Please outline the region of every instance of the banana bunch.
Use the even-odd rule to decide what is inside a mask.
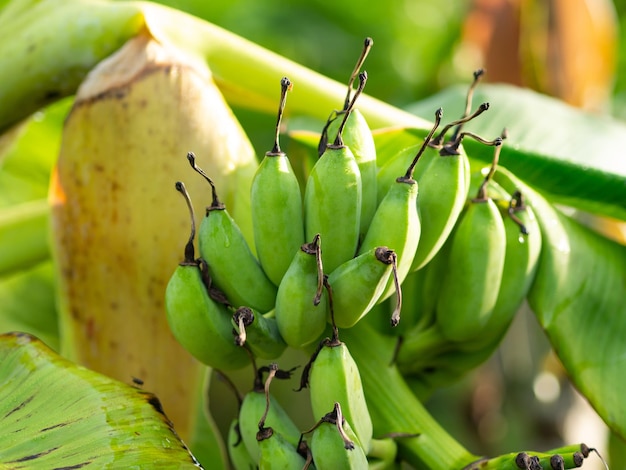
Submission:
[[[489,168],[476,170],[471,176],[469,197],[458,220],[440,252],[435,257],[413,281],[416,292],[414,325],[403,333],[396,358],[401,371],[430,387],[440,386],[452,381],[486,360],[496,348],[528,294],[536,272],[541,249],[541,232],[533,210],[519,190],[508,192],[494,181],[502,140],[501,136],[492,142],[495,147],[493,162]]]
[[[532,207],[518,188],[495,182],[500,151],[507,133],[489,141],[461,128],[490,108],[485,102],[472,111],[472,94],[483,72],[477,71],[468,92],[464,116],[447,124],[436,134],[444,113],[438,108],[432,128],[418,144],[402,150],[376,169],[374,177],[368,172],[376,152],[371,130],[355,107],[369,77],[359,69],[372,44],[368,39],[351,77],[343,110],[333,112],[320,134],[317,159],[303,183],[280,144],[281,125],[292,81],[282,77],[273,148],[264,154],[251,182],[249,200],[252,219],[252,237],[247,237],[219,195],[220,187],[197,163],[194,152],[187,153],[187,161],[211,191],[197,234],[198,258],[194,246],[196,235],[194,209],[182,181],[175,188],[185,196],[192,228],[180,263],[171,276],[165,297],[168,322],[177,340],[199,361],[223,373],[251,365],[255,373],[255,385],[244,397],[228,431],[228,451],[234,468],[393,468],[399,445],[393,437],[377,434],[376,416],[363,388],[360,371],[347,343],[339,340],[339,330],[366,324],[397,343],[392,360],[418,394],[458,379],[465,372],[485,361],[495,350],[532,286],[543,241]],[[298,392],[308,388],[315,425],[303,432],[268,390],[271,379],[291,377],[273,364],[257,367],[260,360],[277,361],[289,347],[311,355],[303,371]],[[494,469],[501,465],[558,465],[549,468],[572,468],[579,456],[572,453],[527,453],[516,460],[509,455],[493,460]],[[492,164],[485,168],[470,159],[461,143],[468,137],[495,148]],[[402,437],[415,436],[398,428],[393,434]],[[263,372],[270,372],[267,381],[260,379]]]

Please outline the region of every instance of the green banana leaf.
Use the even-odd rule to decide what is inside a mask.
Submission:
[[[626,440],[626,407],[620,383],[626,363],[626,301],[626,247],[604,237],[559,211],[537,192],[506,170],[500,169],[495,178],[500,184],[520,188],[534,209],[541,228],[543,243],[537,274],[528,296],[529,304],[547,335],[552,346],[574,384],[587,399],[609,427]]]
[[[60,146],[63,123],[73,101],[72,97],[59,101],[54,104],[35,113],[0,138],[0,208],[8,207],[15,204],[35,200],[41,200],[47,197],[51,171],[57,159]]]
[[[173,429],[156,396],[139,388],[121,383],[74,364],[56,354],[35,337],[22,333],[8,333],[0,336],[0,468],[78,468],[88,465],[98,468],[197,468],[201,467]]]
[[[500,159],[500,163],[528,183],[545,193],[552,203],[560,203],[593,213],[626,220],[626,161],[623,157],[626,146],[626,124],[610,117],[588,113],[542,94],[513,86],[497,84],[485,84],[478,87],[474,96],[474,109],[482,102],[490,102],[490,107],[488,111],[466,125],[466,129],[489,139],[499,136],[505,127],[508,131],[508,137],[504,143]],[[437,107],[444,107],[444,122],[456,119],[463,114],[467,86],[454,86],[406,108],[411,112],[428,119]],[[490,162],[493,156],[493,150],[466,137],[463,144],[471,157]]]

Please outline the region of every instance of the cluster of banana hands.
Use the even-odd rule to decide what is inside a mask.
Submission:
[[[541,232],[537,219],[515,176],[496,166],[506,132],[490,142],[461,128],[489,108],[488,102],[471,111],[473,90],[483,72],[477,71],[468,92],[465,115],[438,130],[443,112],[437,109],[433,128],[420,144],[404,149],[378,169],[374,141],[365,119],[355,106],[368,78],[360,69],[372,43],[368,38],[350,80],[343,110],[333,111],[319,138],[318,157],[303,189],[279,143],[281,120],[291,82],[283,77],[274,148],[265,154],[253,180],[251,194],[254,247],[250,247],[220,198],[211,177],[198,166],[193,152],[187,155],[191,167],[210,184],[211,201],[197,231],[199,258],[195,252],[196,229],[193,203],[182,181],[175,184],[187,203],[192,228],[182,261],[171,277],[165,294],[168,322],[176,339],[195,357],[222,374],[254,364],[255,386],[242,398],[237,416],[233,419],[228,438],[228,451],[235,469],[262,468],[394,468],[397,448],[394,438],[411,437],[401,434],[373,437],[373,427],[357,364],[339,334],[363,322],[398,341],[393,361],[408,380],[433,386],[448,383],[485,360],[493,353],[532,286],[541,249]],[[276,361],[289,346],[312,355],[302,372],[299,389],[309,388],[312,411],[318,421],[307,431],[300,430],[269,391],[272,380],[290,378],[294,370],[280,370],[275,362],[258,368],[256,360]],[[592,449],[577,444],[543,453],[514,453],[476,462],[467,468],[563,469],[580,467]],[[461,141],[470,137],[495,148],[492,166],[472,171]]]

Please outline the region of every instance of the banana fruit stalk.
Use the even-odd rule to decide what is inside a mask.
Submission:
[[[157,41],[144,30],[110,57],[93,69],[78,91],[74,105],[65,123],[58,163],[52,179],[49,198],[52,210],[52,248],[58,271],[62,353],[87,367],[127,383],[133,376],[142,379],[146,387],[159,396],[166,412],[183,439],[187,437],[194,401],[193,395],[200,365],[175,340],[167,325],[163,294],[188,233],[189,217],[172,188],[175,180],[186,181],[190,194],[206,194],[206,183],[192,174],[186,159],[187,151],[194,150],[200,163],[220,186],[222,199],[237,216],[238,222],[251,241],[251,226],[248,192],[257,164],[253,148],[216,86],[206,65],[192,59],[177,49]]]

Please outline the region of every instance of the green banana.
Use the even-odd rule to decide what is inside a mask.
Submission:
[[[308,387],[310,391],[311,406],[315,416],[322,416],[337,402],[341,405],[343,414],[352,427],[363,449],[369,449],[373,431],[372,422],[365,398],[358,368],[345,343],[341,342],[338,338],[336,328],[332,338],[324,339],[303,372],[301,380],[301,388]]]
[[[256,437],[260,451],[260,456],[258,466],[259,470],[272,470],[301,469],[305,467],[306,463],[306,459],[300,454],[295,446],[285,439],[285,437],[271,427],[264,427],[259,430]]]
[[[276,299],[275,315],[280,334],[288,345],[295,348],[302,348],[316,341],[322,334],[326,326],[328,308],[327,295],[323,288],[324,277],[321,256],[321,238],[318,234],[313,237],[312,242],[303,244],[294,257],[278,288]]]
[[[168,324],[176,340],[191,354],[202,363],[217,369],[230,370],[241,368],[250,363],[250,357],[244,349],[234,345],[230,316],[225,306],[213,300],[209,295],[206,280],[206,268],[202,260],[194,259],[194,251],[195,225],[192,205],[183,183],[177,181],[176,188],[184,196],[189,208],[192,222],[191,235],[185,247],[184,259],[175,270],[168,283],[165,292],[165,306]]]
[[[376,149],[372,133],[365,117],[356,107],[350,113],[343,129],[342,136],[343,142],[353,153],[360,172],[362,184],[362,198],[360,224],[360,233],[363,237],[369,226],[377,206],[377,180]],[[365,39],[363,49],[349,80],[348,90],[342,111],[335,113],[335,118],[328,121],[322,133],[318,149],[319,157],[326,149],[327,143],[335,140],[339,132],[342,114],[347,112],[351,100],[352,86],[373,44],[373,40],[369,37]]]
[[[274,435],[279,435],[294,448],[298,445],[301,433],[279,402],[269,391],[269,385],[274,377],[278,370],[276,364],[271,364],[267,368],[269,372],[268,377],[264,383],[261,378],[262,369],[257,372],[253,389],[245,395],[240,407],[238,416],[241,435],[246,448],[255,463],[260,464],[262,452],[260,442],[257,438],[257,434],[265,425],[275,431]]]
[[[476,338],[480,333],[491,317],[496,303],[503,272],[506,246],[506,236],[503,222],[497,206],[487,195],[483,184],[476,198],[471,200],[452,236],[450,251],[448,259],[448,270],[441,281],[441,289],[436,308],[437,322],[444,336],[454,342],[464,342]],[[501,148],[501,141],[496,146],[496,156]],[[486,176],[485,185],[489,180]]]
[[[347,328],[351,327],[370,311],[373,306],[378,302],[385,289],[395,267],[397,257],[395,252],[384,246],[379,247],[369,250],[343,263],[328,276],[328,283],[332,288],[332,297],[335,326],[342,328]],[[399,303],[393,316],[394,319],[399,319],[401,302],[401,293],[398,294]],[[398,290],[401,286],[397,282]]]
[[[260,263],[268,277],[275,285],[279,285],[295,253],[304,242],[304,226],[301,190],[296,176],[286,154],[280,149],[279,138],[280,126],[286,99],[286,94],[293,84],[285,76],[281,81],[281,97],[276,126],[275,144],[272,150],[267,152],[255,174],[251,188],[251,208],[255,246]]]
[[[534,279],[541,250],[541,232],[532,208],[524,203],[521,193],[517,191],[511,198],[507,213],[503,217],[506,240],[506,251],[502,279],[497,299],[492,316],[484,327],[481,335],[473,341],[464,344],[460,347],[465,351],[484,348],[491,344],[494,348],[503,336],[527,295]]]
[[[238,308],[233,316],[233,322],[235,326],[236,333],[235,342],[241,346],[245,345],[253,352],[255,356],[264,359],[276,359],[284,352],[287,346],[280,334],[276,320],[272,312],[265,315],[248,307],[243,306]]]
[[[305,227],[306,240],[312,239],[318,233],[324,241],[324,249],[322,256],[324,267],[330,273],[341,264],[355,255],[359,241],[362,194],[362,185],[360,171],[352,151],[343,143],[342,132],[356,100],[363,90],[367,77],[365,73],[361,73],[359,87],[344,115],[336,138],[333,144],[327,145],[326,149],[314,166],[307,180],[304,197]]]
[[[439,157],[434,157],[428,166],[423,168],[417,180],[420,187],[420,204],[419,209],[422,231],[419,245],[410,271],[418,270],[427,264],[439,250],[452,231],[464,207],[469,188],[469,160],[461,144],[463,136],[459,132],[463,124],[473,119],[489,109],[489,103],[482,103],[473,114],[469,114],[474,89],[482,73],[475,72],[473,82],[468,90],[466,101],[466,109],[463,117],[446,125],[430,145],[439,149]],[[448,130],[454,126],[458,126],[451,140],[445,145],[443,141]]]
[[[388,246],[397,253],[397,281],[400,285],[405,279],[411,268],[416,251],[420,240],[421,228],[418,211],[418,184],[413,178],[413,172],[421,157],[426,149],[442,118],[442,108],[435,112],[435,124],[424,140],[409,166],[405,169],[404,176],[398,177],[378,206],[359,250],[360,254],[379,246]],[[384,300],[397,291],[393,282],[389,279],[385,291],[380,298]]]
[[[231,464],[235,470],[253,470],[257,468],[256,464],[249,453],[243,442],[239,428],[239,420],[234,418],[229,426],[227,438],[227,449]]]
[[[192,168],[207,180],[211,187],[212,193],[212,203],[206,210],[206,215],[202,220],[199,230],[199,248],[201,256],[205,259],[209,267],[209,272],[217,287],[222,290],[231,304],[235,306],[249,306],[261,311],[268,311],[273,309],[277,290],[265,274],[261,266],[255,257],[236,223],[219,200],[214,183],[195,162],[195,155],[190,151],[187,157]]]
[[[419,211],[421,230],[420,239],[410,271],[416,271],[426,265],[436,254],[449,236],[463,209],[468,194],[469,172],[469,160],[463,148],[459,146],[457,154],[449,155],[441,154],[433,159],[418,180],[420,191],[420,198]]]
[[[314,464],[318,470],[349,469],[359,470],[368,468],[368,461],[364,450],[356,435],[342,413],[340,404],[336,402],[331,412],[325,414],[311,431],[310,446]]]

